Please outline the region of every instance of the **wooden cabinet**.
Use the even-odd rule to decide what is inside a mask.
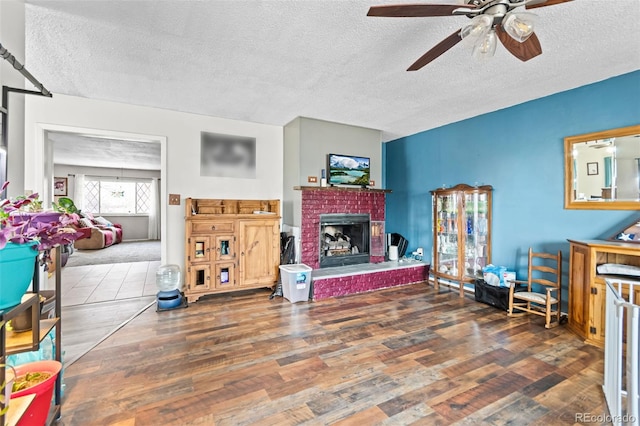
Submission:
[[[265,220],[239,220],[240,229],[239,231],[240,247],[240,286],[245,287],[261,286],[273,284],[274,264],[278,269],[279,261],[279,224],[272,220],[267,219]]]
[[[640,266],[640,248],[639,244],[599,240],[578,241],[570,240],[570,263],[568,309],[569,309],[568,328],[583,338],[586,342],[600,347],[604,347],[605,321],[605,303],[606,285],[603,276],[599,276],[596,269],[598,265],[606,263],[614,263]],[[639,291],[634,297],[640,296]],[[628,290],[623,288],[623,293]]]
[[[491,204],[492,186],[486,186],[474,187],[461,184],[451,188],[444,188],[431,191],[433,210],[433,272],[435,288],[439,287],[439,280],[443,279],[450,283],[458,283],[460,296],[463,297],[465,283],[472,283],[478,278],[482,278],[482,268],[491,262]]]
[[[195,235],[189,239],[189,251],[188,260],[194,263],[208,263],[210,260],[210,237],[206,236]]]
[[[591,278],[590,277],[590,250],[588,246],[583,244],[571,243],[570,248],[569,294],[568,299],[568,327],[586,339],[587,337],[590,307]]]
[[[596,343],[601,346],[604,346],[605,326],[605,314],[606,284],[602,278],[596,278],[593,282],[590,288],[589,295],[588,320],[587,340]]]
[[[197,301],[199,297],[207,294],[234,291],[250,288],[273,287],[277,281],[280,258],[280,200],[230,200],[196,199],[187,198],[186,203],[186,231],[185,294],[189,302]]]

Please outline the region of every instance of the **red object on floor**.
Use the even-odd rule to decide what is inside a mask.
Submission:
[[[48,379],[32,387],[13,393],[10,397],[14,398],[31,394],[36,394],[34,399],[27,409],[22,418],[18,421],[17,426],[43,426],[46,422],[50,410],[53,393],[54,385],[62,366],[61,362],[49,360],[47,361],[38,361],[25,364],[14,367],[16,371],[16,377],[22,376],[28,372],[45,372],[53,374]]]

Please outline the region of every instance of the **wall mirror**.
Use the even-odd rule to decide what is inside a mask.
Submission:
[[[628,127],[572,136],[564,138],[565,164],[565,209],[640,210],[640,124]]]

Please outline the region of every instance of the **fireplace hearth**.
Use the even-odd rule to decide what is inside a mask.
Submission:
[[[370,214],[320,214],[319,250],[320,256],[319,263],[321,268],[358,264],[370,262]]]

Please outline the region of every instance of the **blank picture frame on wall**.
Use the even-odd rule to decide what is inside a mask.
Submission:
[[[256,179],[256,138],[205,132],[201,132],[201,146],[200,175],[210,177],[222,177],[252,179]]]
[[[588,162],[587,165],[587,175],[599,175],[598,164],[597,162]]]

